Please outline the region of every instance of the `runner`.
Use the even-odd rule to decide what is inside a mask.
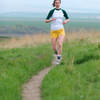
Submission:
[[[63,24],[65,24],[69,22],[70,21],[68,16],[65,10],[64,10],[60,7],[61,5],[61,0],[54,0],[53,4],[53,8],[54,7],[56,8],[51,9],[49,12],[47,17],[45,21],[47,23],[51,22],[51,30],[50,34],[51,34],[52,47],[54,51],[55,55],[56,53],[57,59],[56,64],[60,64],[60,63],[62,56],[62,50],[63,42],[65,34],[64,28]],[[57,46],[57,40],[58,42],[58,48],[56,48]],[[65,20],[62,19],[65,17]]]

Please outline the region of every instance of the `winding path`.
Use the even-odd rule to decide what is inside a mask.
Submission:
[[[52,60],[52,65],[50,67],[46,68],[38,73],[38,74],[33,76],[31,80],[29,80],[29,82],[25,84],[24,83],[23,90],[23,94],[22,92],[23,100],[41,100],[40,86],[41,86],[42,81],[47,73],[50,71],[53,66],[55,66],[55,64],[56,58],[54,58],[53,62]]]

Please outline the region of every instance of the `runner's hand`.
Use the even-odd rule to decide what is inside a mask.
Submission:
[[[64,20],[63,24],[67,24],[70,20],[71,19],[66,19],[68,20]]]
[[[67,22],[66,19],[63,23],[64,24],[68,23]]]
[[[56,19],[56,18],[52,18],[51,21],[57,20]]]

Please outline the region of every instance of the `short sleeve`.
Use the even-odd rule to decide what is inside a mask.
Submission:
[[[51,18],[53,14],[55,9],[51,10],[50,10],[46,18],[47,20]]]
[[[68,15],[65,10],[62,9],[65,19],[69,19]]]

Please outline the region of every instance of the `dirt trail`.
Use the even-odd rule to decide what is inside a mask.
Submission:
[[[40,88],[42,81],[46,74],[50,71],[53,66],[55,66],[55,64],[56,58],[54,58],[52,62],[52,65],[50,67],[46,68],[38,73],[38,74],[33,76],[31,80],[29,80],[29,82],[25,84],[24,83],[23,90],[23,94],[22,92],[23,100],[41,100]]]

